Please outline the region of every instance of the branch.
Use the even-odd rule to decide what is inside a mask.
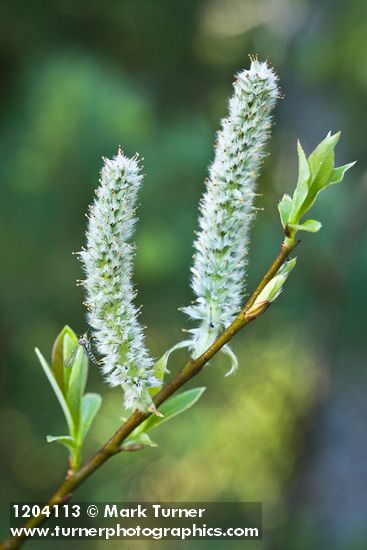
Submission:
[[[294,241],[290,243],[283,242],[278,255],[256,289],[250,297],[244,307],[232,323],[204,353],[196,359],[188,361],[179,373],[172,378],[156,395],[154,399],[155,405],[158,407],[180,388],[200,372],[210,359],[244,327],[261,315],[269,306],[270,302],[265,302],[248,314],[256,299],[267,284],[274,276],[298,243]],[[130,417],[86,464],[77,472],[69,473],[59,488],[47,503],[50,508],[67,502],[72,496],[76,489],[111,457],[121,452],[121,443],[151,414],[135,411]],[[27,535],[22,535],[8,539],[0,546],[0,550],[13,550],[19,548],[26,539]],[[48,517],[40,515],[29,520],[23,527],[28,528],[35,528],[44,523]]]

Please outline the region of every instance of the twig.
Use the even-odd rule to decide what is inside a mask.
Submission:
[[[156,395],[154,399],[157,408],[181,387],[198,374],[213,356],[240,330],[261,315],[269,307],[269,302],[265,302],[249,315],[247,313],[253,305],[260,293],[281,267],[297,244],[297,241],[290,244],[283,243],[278,255],[256,289],[250,297],[243,309],[231,324],[205,352],[197,359],[188,361],[180,372],[171,379]],[[56,492],[46,504],[51,508],[61,504],[70,499],[76,489],[111,457],[121,452],[121,443],[151,414],[135,411],[130,417],[101,448],[79,471],[67,475],[64,481]],[[0,550],[14,550],[20,547],[28,537],[23,531],[22,535],[8,539],[0,546]],[[43,524],[48,518],[44,515],[40,515],[29,520],[23,527],[28,528],[34,528]]]

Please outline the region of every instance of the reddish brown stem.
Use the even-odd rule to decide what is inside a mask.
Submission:
[[[261,315],[267,309],[270,304],[265,302],[250,315],[246,315],[260,293],[266,285],[274,276],[293,250],[297,243],[291,244],[283,243],[279,253],[256,289],[250,297],[243,309],[232,323],[202,355],[196,359],[188,361],[179,373],[174,376],[156,395],[154,399],[155,405],[158,407],[180,388],[200,372],[208,362],[224,345],[230,341],[237,332]],[[135,411],[130,417],[86,464],[78,471],[67,475],[63,483],[47,503],[49,507],[61,504],[70,499],[77,488],[110,458],[121,451],[121,443],[151,414]],[[24,533],[23,535],[6,540],[0,547],[1,550],[14,550],[20,547],[27,537]],[[28,521],[23,527],[30,528],[38,527],[46,521],[47,517],[40,515]]]

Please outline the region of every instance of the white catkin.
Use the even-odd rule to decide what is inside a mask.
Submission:
[[[217,136],[214,160],[210,168],[205,192],[200,203],[199,230],[194,246],[195,250],[192,272],[192,286],[196,299],[190,306],[181,309],[200,326],[190,330],[192,337],[190,345],[193,358],[198,357],[213,343],[221,331],[228,326],[240,309],[243,300],[246,262],[248,247],[249,231],[255,215],[254,199],[256,182],[259,170],[265,155],[264,147],[269,136],[271,127],[271,112],[279,95],[277,84],[277,76],[267,63],[252,59],[250,69],[244,70],[237,75],[234,84],[234,93],[229,102],[229,114],[221,123],[221,129]]]
[[[137,195],[142,179],[137,157],[128,158],[120,150],[113,160],[105,159],[100,178],[95,200],[90,208],[86,248],[79,253],[87,277],[83,283],[87,293],[88,320],[94,334],[98,351],[102,356],[102,371],[107,382],[112,386],[122,385],[124,393],[124,405],[128,409],[148,410],[153,405],[148,388],[157,387],[159,383],[152,370],[153,361],[149,356],[144,343],[143,329],[138,320],[139,310],[134,304],[136,294],[132,281],[134,246],[130,241],[136,221],[135,214]]]

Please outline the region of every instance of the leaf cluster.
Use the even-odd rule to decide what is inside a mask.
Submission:
[[[299,162],[299,172],[297,184],[292,197],[287,194],[284,195],[278,206],[281,222],[284,228],[288,244],[293,244],[297,231],[318,232],[323,225],[317,220],[308,219],[302,223],[301,219],[309,211],[315,202],[320,192],[333,185],[342,181],[345,172],[353,166],[355,162],[350,163],[339,167],[334,167],[334,149],[340,138],[340,132],[333,134],[329,132],[326,137],[307,158],[299,141],[298,140],[297,147]]]
[[[47,441],[60,443],[69,449],[71,468],[76,471],[80,465],[82,447],[93,420],[99,409],[102,401],[101,396],[96,393],[84,393],[88,374],[88,359],[82,347],[78,348],[74,361],[70,368],[64,368],[65,360],[78,344],[78,338],[69,326],[65,326],[56,338],[53,346],[50,366],[37,347],[35,350],[41,365],[60,404],[67,422],[68,434],[59,436],[47,436]]]

